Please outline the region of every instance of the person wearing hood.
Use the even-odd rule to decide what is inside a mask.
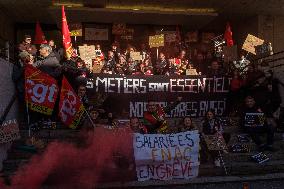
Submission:
[[[50,45],[46,44],[42,44],[39,51],[41,56],[43,57],[43,59],[35,62],[33,65],[35,67],[55,78],[58,78],[60,74],[59,69],[61,66],[59,63],[58,59],[57,59],[55,54],[52,52],[52,48]]]

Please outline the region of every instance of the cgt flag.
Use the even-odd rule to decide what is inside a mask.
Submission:
[[[60,92],[59,112],[59,118],[60,116],[62,122],[67,126],[73,129],[77,127],[84,112],[84,107],[78,96],[76,94],[69,83],[65,77],[63,77],[62,83],[61,94]]]
[[[52,77],[47,74],[42,72],[36,68],[30,65],[27,65],[25,71],[25,99],[28,106],[31,110],[44,114],[49,115],[51,115],[53,110],[58,93],[59,89],[57,83],[57,81]]]
[[[62,6],[62,28],[63,42],[64,48],[66,52],[67,59],[71,59],[69,58],[71,57],[73,53],[73,49],[71,41],[70,32],[69,30],[67,21],[64,9],[64,6]]]

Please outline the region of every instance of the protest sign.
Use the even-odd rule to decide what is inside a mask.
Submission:
[[[130,52],[130,55],[131,59],[135,61],[136,60],[140,61],[141,59],[142,61],[142,56],[140,52]]]
[[[59,116],[61,119],[62,123],[73,129],[77,127],[84,112],[84,107],[78,96],[76,94],[69,83],[65,77],[63,77],[62,83],[61,94],[60,92],[59,111]]]
[[[197,71],[195,70],[197,69],[186,69],[186,75],[198,75]]]
[[[265,117],[264,113],[246,113],[245,116],[245,126],[248,127],[259,127],[264,126],[265,122]]]
[[[14,141],[21,138],[20,137],[20,136],[18,124],[16,119],[12,120],[10,120],[3,122],[3,123],[0,127],[0,143],[6,143]]]
[[[97,56],[96,52],[95,47],[94,45],[86,45],[86,44],[82,46],[79,46],[79,51],[81,59],[84,60],[85,63],[87,68],[89,68],[91,71],[93,66],[92,63],[92,59],[95,59]]]
[[[213,78],[201,76],[162,76],[152,75],[154,76],[129,75],[123,76],[119,75],[95,74],[87,82],[87,87],[90,100],[95,100],[96,94],[106,94],[107,96],[104,103],[108,104],[112,107],[111,111],[119,116],[122,115],[122,110],[128,112],[131,117],[143,117],[143,113],[146,109],[147,104],[149,100],[153,100],[162,107],[166,106],[171,102],[175,101],[178,96],[184,97],[183,98],[182,102],[174,108],[171,112],[166,115],[166,117],[183,117],[187,116],[194,117],[201,117],[205,116],[207,110],[214,109],[217,115],[222,115],[226,107],[226,99],[230,86],[230,78],[224,77],[213,77]]]
[[[30,65],[27,65],[25,71],[25,88],[26,92],[25,95],[25,99],[28,104],[28,107],[32,110],[43,114],[50,115],[51,115],[53,110],[59,89],[57,83],[57,81],[52,77],[47,74],[42,72],[38,69]]]
[[[250,34],[248,34],[246,39],[242,47],[242,49],[255,55],[256,55],[255,48],[255,47],[263,44],[264,42],[265,41],[261,39],[254,36]]]
[[[141,134],[135,133],[133,139],[133,144],[137,175],[138,181],[143,181],[151,179],[165,180],[178,179],[188,179],[193,178],[198,176],[199,166],[200,165],[199,158],[199,136],[198,131],[189,131],[181,133],[173,134]]]
[[[164,46],[164,34],[160,34],[160,35],[149,36],[149,44],[150,48],[155,47],[159,47]]]
[[[205,141],[206,145],[209,151],[210,150],[214,151],[217,150],[227,150],[226,142],[225,141],[223,137],[221,136],[223,135],[203,135],[203,137]]]

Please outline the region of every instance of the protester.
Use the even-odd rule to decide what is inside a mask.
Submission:
[[[192,122],[192,119],[189,117],[184,117],[180,125],[179,126],[178,131],[179,129],[179,133],[180,132],[192,131],[196,129]]]
[[[163,108],[157,104],[153,101],[149,101],[147,105],[147,110],[148,111],[144,112],[144,124],[147,129],[149,134],[162,133],[163,133],[167,132],[168,126],[168,124],[165,118],[165,114],[168,113],[180,103],[182,99],[182,97],[178,97],[176,102],[173,103],[164,108]]]
[[[211,66],[208,70],[206,75],[209,77],[215,77],[213,76],[217,77],[221,77],[224,76],[224,72],[220,66],[220,65],[217,60],[213,60],[211,63]]]
[[[43,60],[39,60],[34,63],[33,66],[38,68],[42,71],[46,73],[55,78],[57,78],[60,76],[61,72],[60,68],[61,66],[59,63],[59,62],[54,53],[52,52],[52,48],[47,44],[42,44],[40,47],[40,54],[43,58]]]
[[[79,86],[77,92],[78,90],[77,94],[83,104],[86,109],[88,109],[89,105],[89,101],[87,95],[87,90],[85,85],[81,85]]]
[[[168,62],[167,62],[165,54],[161,52],[159,55],[159,58],[157,62],[156,63],[156,73],[154,74],[160,75],[164,75],[165,73],[165,69],[168,65]]]
[[[63,58],[64,53],[62,48],[58,48],[55,44],[54,40],[51,40],[47,43],[51,46],[52,50],[52,51],[55,55],[59,62],[64,59]]]
[[[86,66],[85,62],[80,58],[78,58],[76,62],[77,64],[77,70],[76,77],[75,81],[76,79],[76,83],[77,85],[84,84],[84,86],[87,82],[87,78],[89,78],[91,74],[90,75],[90,71]]]
[[[110,71],[112,73],[113,73],[116,65],[115,57],[114,56],[114,52],[112,51],[108,51],[108,56],[103,69]]]
[[[239,99],[243,96],[242,92],[243,92],[244,81],[241,77],[239,72],[236,70],[234,71],[233,72],[232,79],[230,83],[230,91],[229,91],[226,105],[227,105],[226,109],[227,115],[230,115],[230,113],[237,113],[235,112],[239,111],[240,101]]]
[[[255,99],[251,96],[247,96],[245,99],[245,107],[242,113],[241,120],[241,125],[244,131],[249,134],[257,146],[259,151],[267,150],[270,151],[276,151],[273,147],[274,137],[274,128],[266,122],[265,118],[266,116],[260,108],[256,106],[256,104]],[[254,114],[257,113],[263,113],[263,116],[256,118],[255,118],[251,121],[249,121],[253,123],[248,123],[247,119],[250,114]],[[265,144],[261,141],[260,136],[262,134],[266,134],[267,138],[266,140],[266,144]]]
[[[130,127],[131,129],[134,133],[147,134],[148,132],[147,128],[143,125],[137,117],[134,117],[130,118]]]
[[[35,46],[31,44],[32,40],[30,35],[25,35],[23,42],[20,45],[19,43],[18,50],[19,48],[19,53],[25,51],[26,51],[30,54],[34,56],[36,56],[37,50]]]
[[[227,143],[229,140],[229,135],[227,135],[224,133],[223,132],[223,127],[221,122],[217,117],[216,119],[214,110],[209,110],[208,112],[207,110],[206,116],[202,125],[202,131],[204,135],[216,135],[216,137],[223,137]],[[210,151],[211,156],[214,158],[214,163],[216,167],[220,167],[220,161],[219,152],[215,151]],[[226,152],[227,154],[227,151],[223,151]],[[226,140],[227,138],[227,142]]]
[[[19,54],[19,58],[20,58],[18,62],[14,64],[13,68],[12,79],[16,86],[16,89],[18,94],[19,102],[24,102],[25,92],[25,78],[24,74],[25,66],[28,64],[32,65],[34,61],[33,56],[26,51],[24,51]]]

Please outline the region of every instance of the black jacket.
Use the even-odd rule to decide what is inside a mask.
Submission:
[[[58,60],[56,56],[52,51],[45,59],[37,61],[33,65],[38,68],[42,71],[46,73],[55,78],[59,77],[60,73],[60,69],[61,65],[60,65]]]
[[[218,130],[222,130],[222,125],[219,119],[214,118],[212,121],[210,121],[207,119],[205,119],[202,126],[203,132],[206,135],[211,135],[215,134]]]

